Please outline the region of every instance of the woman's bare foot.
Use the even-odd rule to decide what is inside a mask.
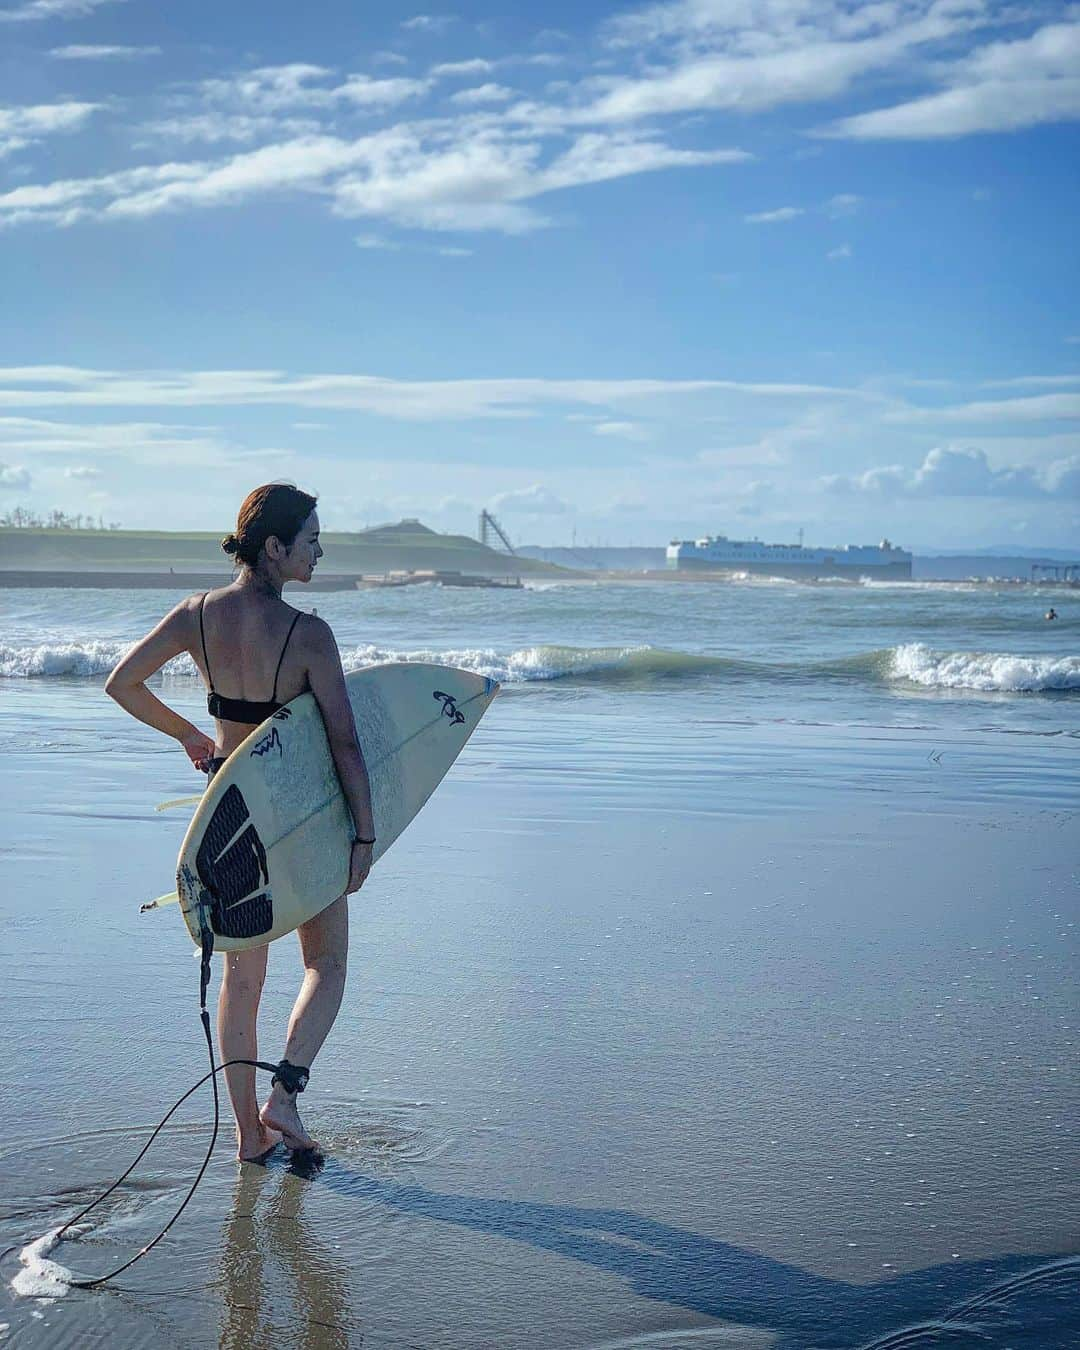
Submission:
[[[260,1112],[260,1121],[268,1130],[278,1132],[288,1148],[294,1151],[318,1151],[319,1145],[308,1133],[300,1120],[296,1105],[296,1094],[287,1094],[282,1084],[275,1084],[270,1096]]]
[[[257,1130],[249,1132],[238,1131],[237,1136],[238,1141],[237,1160],[243,1162],[259,1161],[283,1140],[280,1131],[267,1127],[260,1119]]]

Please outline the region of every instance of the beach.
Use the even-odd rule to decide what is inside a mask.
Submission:
[[[1076,601],[1061,593],[1062,627],[1041,626],[1038,598],[1001,591],[746,585],[742,587],[545,587],[514,593],[319,596],[348,664],[423,656],[492,673],[505,688],[445,783],[351,902],[350,976],[342,1011],[301,1103],[328,1156],[318,1176],[293,1176],[283,1153],[263,1169],[235,1165],[227,1127],[193,1202],[164,1242],[117,1282],[126,1292],[45,1291],[46,1267],[18,1255],[122,1172],[171,1102],[205,1070],[192,945],[175,909],[139,916],[139,903],[165,891],[191,808],[154,809],[200,786],[181,753],[103,698],[103,673],[170,597],[106,591],[92,619],[68,592],[8,592],[0,687],[7,788],[7,1021],[18,1029],[3,1142],[2,1311],[12,1345],[864,1347],[919,1326],[903,1343],[1065,1348],[1077,1340],[1076,876],[1079,853]],[[189,1185],[208,1141],[212,1105],[204,1090],[80,1237],[47,1254],[81,1276],[119,1265],[164,1224]],[[261,1052],[275,1059],[300,972],[293,938],[274,944],[261,1017]],[[206,724],[198,683],[181,661],[158,690],[188,717]]]

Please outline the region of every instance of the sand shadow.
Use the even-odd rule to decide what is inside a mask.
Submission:
[[[1073,1344],[1080,1327],[1075,1298],[1080,1286],[1080,1256],[1036,1257],[1021,1254],[938,1265],[862,1287],[815,1274],[757,1253],[622,1210],[588,1208],[449,1194],[369,1176],[332,1157],[306,1184],[410,1214],[508,1239],[575,1260],[624,1279],[633,1293],[729,1322],[773,1331],[784,1347],[841,1347],[977,1343],[981,1346],[1042,1347]]]

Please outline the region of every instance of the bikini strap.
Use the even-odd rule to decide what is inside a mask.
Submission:
[[[285,640],[281,653],[275,674],[271,702],[277,703],[277,684],[280,671],[289,642],[296,625],[302,613],[298,611],[293,620]]]
[[[203,614],[204,605],[207,592],[201,596],[199,610],[200,635],[210,692],[213,693],[214,689],[206,647]]]

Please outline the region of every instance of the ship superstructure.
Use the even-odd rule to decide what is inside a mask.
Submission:
[[[665,550],[668,569],[708,569],[795,578],[844,577],[854,579],[864,576],[881,579],[911,579],[913,555],[884,539],[877,545],[846,545],[829,548],[805,547],[801,544],[769,544],[756,540],[732,540],[720,534],[692,540],[673,540]]]

